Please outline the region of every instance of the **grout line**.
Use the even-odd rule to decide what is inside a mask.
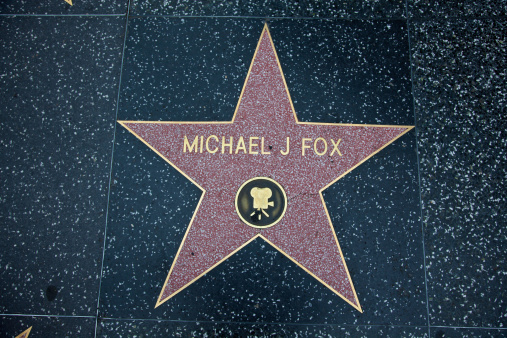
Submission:
[[[434,328],[442,328],[461,329],[472,329],[491,330],[507,330],[507,328],[505,327],[478,327],[460,326],[435,326],[435,325],[431,327]]]
[[[397,21],[395,20],[404,21],[407,19],[403,17],[380,17],[376,18],[366,17],[362,18],[350,17],[315,17],[293,16],[252,16],[244,15],[246,16],[221,15],[175,15],[153,14],[133,14],[132,17],[135,18],[156,18],[195,19],[203,18],[204,19],[252,19],[275,20],[310,20],[351,21]]]
[[[414,328],[425,327],[420,325],[372,324],[350,324],[328,323],[301,323],[279,322],[257,322],[239,321],[235,322],[231,321],[214,321],[208,320],[204,321],[200,320],[196,321],[195,320],[161,319],[148,318],[144,319],[140,318],[122,318],[104,317],[103,320],[120,321],[135,321],[154,322],[175,323],[179,323],[222,324],[252,325],[271,325],[304,326],[312,326],[323,327],[327,326],[334,327],[386,327],[409,328]],[[477,327],[455,326],[432,326],[435,328],[467,329],[476,329],[499,330],[507,330],[507,328],[487,327]]]
[[[92,316],[72,315],[57,315],[43,314],[45,315],[37,314],[22,314],[14,313],[16,314],[6,313],[2,313],[0,316],[24,317],[38,317],[57,318],[84,318],[95,319],[96,317],[97,316]]]
[[[106,210],[106,216],[104,232],[103,245],[103,250],[100,274],[100,279],[96,305],[97,307],[95,319],[96,319],[94,337],[97,337],[100,302],[101,291],[104,268],[105,251],[106,247],[107,232],[109,212],[111,191],[111,185],[113,177],[113,173],[114,153],[116,137],[117,124],[116,122],[118,117],[122,80],[124,62],[128,28],[130,4],[130,0],[128,0],[127,7],[127,12],[125,16],[125,22],[124,37],[122,53],[121,60],[120,73],[118,85],[118,90],[116,108],[114,123],[112,146],[111,152],[110,171],[110,175],[108,187],[108,192]]]
[[[275,20],[313,20],[342,21],[404,21],[408,19],[402,17],[365,17],[361,18],[357,17],[315,17],[293,16],[252,16],[216,15],[175,15],[153,14],[132,14],[131,18],[155,18],[194,19],[252,19]],[[125,16],[125,13],[111,14],[89,14],[85,13],[79,14],[48,14],[44,13],[40,14],[30,13],[0,13],[0,17],[79,17],[120,17]],[[130,14],[128,8],[127,12]]]
[[[129,321],[161,322],[174,323],[178,323],[221,324],[253,325],[271,325],[304,326],[321,326],[319,327],[327,326],[350,327],[405,327],[410,328],[425,327],[418,325],[402,325],[380,324],[348,324],[326,323],[302,323],[280,322],[263,322],[233,321],[214,321],[208,320],[204,321],[200,320],[194,321],[196,320],[162,319],[155,319],[151,318],[147,319],[135,318],[123,318],[103,317],[102,320]]]
[[[502,20],[507,18],[507,15],[487,16],[439,16],[433,15],[421,17],[408,17],[408,8],[406,11],[407,17],[320,17],[290,16],[258,16],[210,15],[175,15],[153,14],[133,14],[131,18],[155,18],[194,19],[252,19],[275,20],[311,20],[334,21],[408,21],[408,20],[421,22],[428,21],[471,20]],[[85,13],[69,14],[51,14],[43,13],[39,14],[31,13],[0,13],[0,17],[122,17],[126,15],[125,13],[109,14],[89,14]]]
[[[228,324],[249,325],[269,325],[316,326],[323,327],[321,326],[354,327],[400,327],[413,328],[422,327],[419,325],[374,324],[348,324],[326,323],[302,323],[280,322],[257,322],[239,321],[235,322],[231,321],[202,321],[170,319],[137,318],[125,318],[103,317],[102,320],[119,321],[141,321],[145,322],[190,323]],[[25,317],[48,318],[58,318],[95,319],[97,316],[69,315],[55,315],[47,314],[43,315],[37,314],[4,313],[2,313],[0,317]],[[484,327],[462,326],[452,326],[436,325],[431,328],[454,329],[488,330],[507,330],[507,327]]]
[[[423,257],[424,275],[424,280],[426,299],[426,308],[428,333],[428,337],[431,337],[431,326],[430,319],[429,300],[428,287],[427,270],[425,246],[425,239],[422,203],[421,180],[420,162],[418,144],[418,130],[415,101],[414,80],[414,75],[412,55],[412,48],[410,33],[410,20],[408,10],[408,0],[405,0],[406,11],[407,21],[406,19],[407,29],[408,47],[410,67],[412,101],[414,118],[414,123],[417,166],[419,193],[419,205],[420,214],[419,212],[421,226]]]
[[[507,15],[487,16],[459,16],[429,15],[430,16],[418,17],[413,17],[409,19],[412,21],[420,22],[433,21],[451,21],[456,20],[460,21],[473,20],[502,20],[507,18]]]
[[[121,17],[125,16],[125,13],[121,14],[0,14],[0,17]]]

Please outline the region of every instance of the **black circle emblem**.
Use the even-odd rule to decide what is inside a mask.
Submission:
[[[265,177],[255,177],[242,184],[237,193],[235,203],[237,212],[242,221],[248,225],[257,228],[265,228],[273,226],[281,220],[284,215],[287,208],[287,199],[285,191],[280,184],[272,179]]]

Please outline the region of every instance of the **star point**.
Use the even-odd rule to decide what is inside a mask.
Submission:
[[[33,326],[30,327],[26,330],[21,333],[14,338],[28,338],[29,335],[31,331]]]

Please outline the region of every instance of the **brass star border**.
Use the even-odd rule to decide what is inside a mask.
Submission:
[[[367,160],[413,128],[408,126],[316,123],[298,120],[267,24],[265,24],[246,77],[232,120],[221,122],[179,122],[117,121],[124,127],[188,179],[203,191],[161,291],[155,307],[159,306],[187,287],[257,238],[264,240],[356,309],[363,312],[322,195],[323,191]],[[249,178],[273,176],[286,190],[290,202],[285,220],[269,229],[255,229],[244,224],[228,203],[222,225],[226,230],[211,225],[213,220],[203,221],[203,213],[208,217],[214,217],[210,210],[213,202],[233,199],[239,186]],[[296,158],[298,150],[294,150],[298,140],[275,140],[266,148],[264,137],[253,137],[257,143],[252,152],[252,137],[247,155],[245,143],[241,144],[242,135],[252,134],[252,126],[257,126],[268,134],[288,130],[291,137],[299,135],[302,140],[300,156]],[[209,150],[209,141],[220,142],[217,135],[233,135],[237,141],[235,154],[233,155],[233,136],[231,136],[229,154],[225,153],[224,144],[227,140],[222,136],[221,155],[217,144],[215,149]],[[228,178],[214,178],[224,174],[209,172],[209,164],[214,161],[227,168]],[[260,154],[271,154],[272,159],[285,169],[268,164],[254,170],[250,167],[262,163]],[[294,183],[287,177],[290,165],[303,176]],[[293,206],[299,203],[315,211],[315,215],[304,215]],[[311,190],[310,186],[318,192],[318,197],[298,197]],[[304,132],[317,137],[307,139],[315,142],[305,145]],[[234,161],[233,156],[242,156],[243,162]],[[204,134],[209,135],[203,153]],[[301,236],[297,240],[305,243],[294,243],[293,235]],[[310,232],[316,236],[317,240],[309,241]],[[284,156],[272,154],[277,149]],[[226,231],[233,232],[229,237],[223,235]],[[216,241],[219,246],[213,246],[212,241]],[[345,135],[342,140],[336,134]],[[289,146],[293,149],[290,155],[288,150]],[[223,161],[230,154],[228,162]]]

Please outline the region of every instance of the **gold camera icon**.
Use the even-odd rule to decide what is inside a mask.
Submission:
[[[257,211],[261,211],[266,217],[270,216],[264,210],[274,206],[274,202],[269,200],[272,195],[272,190],[268,188],[263,188],[255,187],[251,189],[250,194],[253,199],[253,207],[256,211],[251,214],[252,217]],[[258,215],[259,221],[261,218],[261,214]]]

